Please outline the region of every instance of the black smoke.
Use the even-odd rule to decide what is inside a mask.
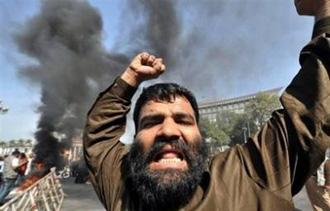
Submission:
[[[102,45],[101,35],[102,31],[102,19],[98,11],[85,1],[78,1],[58,0],[56,1],[42,1],[40,13],[28,21],[25,28],[16,36],[17,45],[21,51],[35,60],[35,65],[26,66],[21,69],[20,73],[31,81],[39,84],[41,91],[41,104],[38,109],[40,116],[37,129],[35,136],[37,143],[34,150],[36,154],[36,160],[42,160],[48,167],[61,165],[60,152],[64,149],[70,147],[72,138],[80,135],[85,121],[87,110],[95,97],[97,92],[116,77],[128,62],[127,56],[106,52]]]
[[[271,72],[284,67],[274,63],[274,56],[285,59],[296,55],[294,48],[280,49],[284,42],[288,45],[297,45],[298,40],[296,36],[289,36],[282,32],[290,31],[292,27],[290,23],[295,11],[291,10],[292,16],[287,17],[288,11],[286,0],[281,0],[276,3],[272,1],[248,1],[238,0],[232,1],[218,0],[197,1],[154,0],[120,1],[123,6],[118,28],[110,31],[119,31],[120,35],[113,41],[114,46],[110,52],[103,47],[102,42],[103,22],[98,10],[83,0],[46,0],[41,2],[40,12],[25,23],[25,26],[15,38],[20,51],[34,59],[34,65],[22,67],[19,73],[29,80],[40,85],[41,93],[41,104],[38,109],[40,116],[36,138],[38,143],[35,149],[38,158],[48,160],[49,165],[56,165],[59,158],[58,153],[61,148],[70,146],[72,137],[81,133],[87,111],[96,97],[98,92],[107,87],[112,80],[121,72],[136,53],[147,51],[163,58],[168,70],[159,80],[179,83],[195,92],[200,100],[202,97],[213,98],[237,91],[245,91],[256,84],[262,84]]]

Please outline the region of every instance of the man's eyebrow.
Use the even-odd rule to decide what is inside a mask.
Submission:
[[[160,113],[156,113],[158,114],[148,114],[142,117],[140,121],[140,125],[141,124],[149,120],[159,120],[164,118],[164,115]]]
[[[174,115],[175,118],[189,118],[187,119],[195,120],[195,116],[189,113],[185,112],[176,112]]]

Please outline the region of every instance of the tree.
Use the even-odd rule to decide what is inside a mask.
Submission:
[[[211,144],[217,147],[218,146],[226,145],[227,144],[229,140],[229,136],[226,133],[217,123],[218,122],[211,122],[210,120],[206,119],[201,119],[200,125],[201,127],[202,134],[204,138],[209,138],[211,142]]]
[[[16,145],[16,140],[12,139],[14,140],[10,140],[9,143],[9,147],[15,147]]]
[[[4,141],[0,141],[0,148],[2,148],[6,147],[7,143]]]
[[[218,114],[215,122],[211,122],[205,119],[201,121],[201,128],[203,132],[204,136],[210,139],[212,145],[217,146],[241,144],[247,141],[248,137],[251,136],[260,129],[263,124],[270,118],[271,114],[274,110],[279,109],[281,106],[277,95],[265,93],[259,94],[245,106],[244,113],[237,113],[229,111],[223,111]]]
[[[223,111],[219,113],[218,112],[216,119],[216,121],[212,122],[206,119],[203,119],[200,124],[204,137],[209,138],[212,146],[217,147],[227,145],[231,142],[232,137],[237,136],[237,132],[236,128],[238,123],[243,121],[244,115],[240,114],[230,111]]]
[[[25,140],[26,147],[27,146],[32,146],[33,141],[30,139],[29,139]]]
[[[20,140],[16,140],[18,141],[16,142],[18,147],[23,147],[25,145],[25,141],[22,139],[18,139]]]
[[[245,108],[245,112],[247,115],[247,117],[251,127],[251,132],[254,133],[262,128],[260,127],[265,124],[271,116],[271,113],[275,110],[281,108],[281,104],[280,104],[278,96],[274,94],[264,93],[260,93],[252,100],[247,104]]]

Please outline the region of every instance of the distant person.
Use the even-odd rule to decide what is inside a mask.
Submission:
[[[157,78],[166,70],[163,60],[147,53],[138,54],[110,87],[100,94],[88,114],[86,127],[84,133],[84,152],[93,185],[99,198],[107,210],[154,211],[192,210],[205,211],[287,211],[294,210],[292,197],[301,190],[306,181],[323,161],[326,148],[330,146],[330,0],[296,0],[298,13],[316,17],[312,42],[303,48],[300,58],[301,69],[280,98],[284,108],[273,113],[272,117],[255,136],[247,140],[245,144],[235,146],[212,157],[209,163],[206,143],[201,134],[199,126],[199,113],[196,99],[190,91],[174,83],[155,84],[144,89],[136,102],[133,117],[136,130],[132,146],[128,147],[119,141],[126,127],[126,116],[131,107],[131,99],[142,82]],[[248,65],[245,74],[250,74]],[[194,75],[186,75],[187,80]],[[205,68],[209,62],[205,59]],[[202,68],[201,72],[209,70]]]
[[[17,168],[19,167],[19,160],[20,152],[15,150],[14,152],[6,158],[5,158],[4,162],[4,166],[3,173],[4,182],[1,186],[0,191],[0,204],[3,204],[6,197],[15,186],[15,183],[18,176]]]
[[[25,173],[27,169],[29,160],[28,159],[28,158],[25,153],[20,153],[19,160],[19,167],[18,165],[17,170],[18,176],[16,182],[16,186],[19,186],[21,183],[25,178]]]

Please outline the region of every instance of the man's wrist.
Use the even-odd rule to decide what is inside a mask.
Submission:
[[[315,22],[316,22],[326,17],[329,17],[330,15],[330,1],[325,1],[325,2],[319,9],[316,13],[315,16]]]
[[[132,67],[128,67],[120,77],[121,79],[131,86],[137,88],[140,84],[141,82],[136,75],[136,73],[130,68]]]

